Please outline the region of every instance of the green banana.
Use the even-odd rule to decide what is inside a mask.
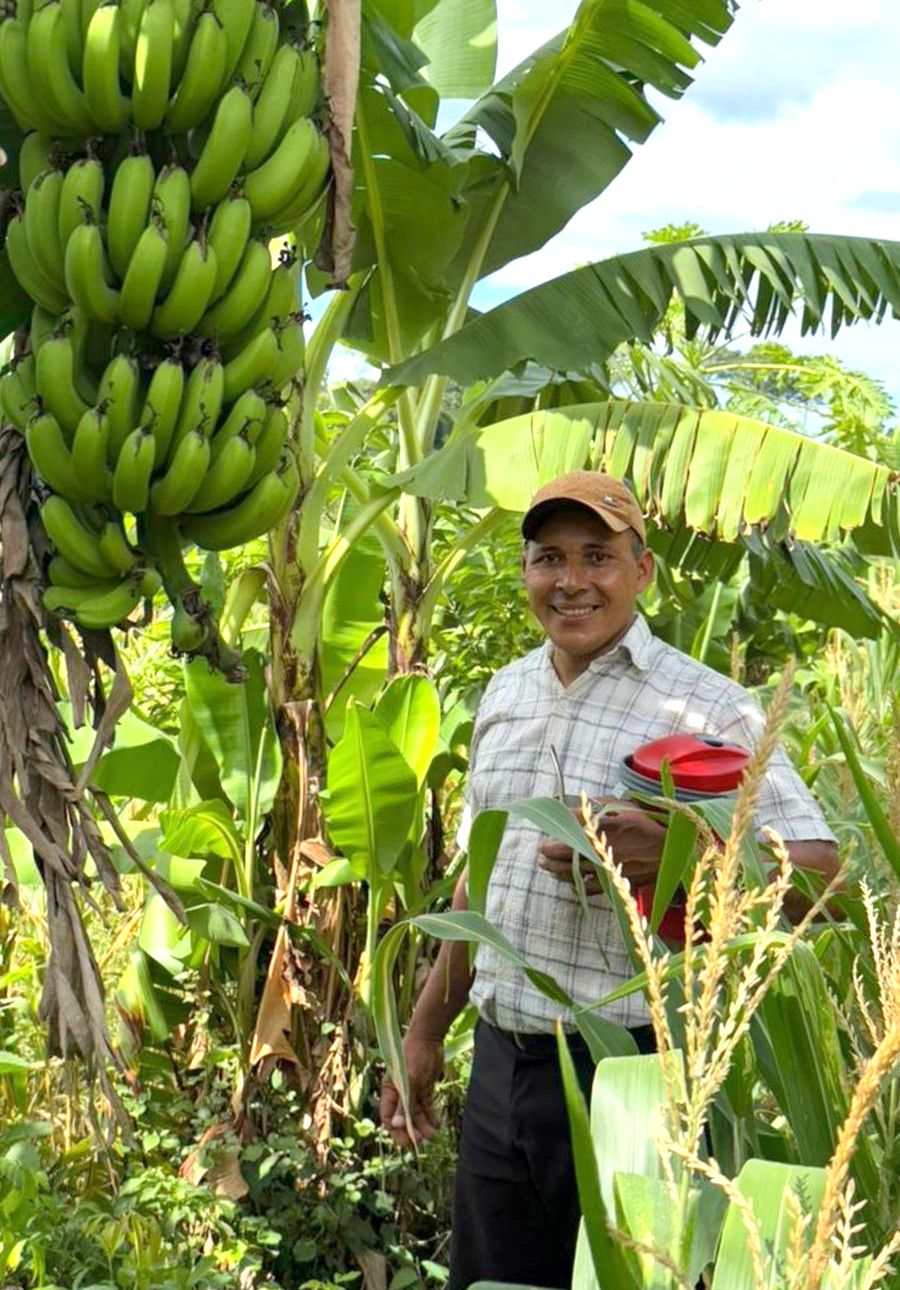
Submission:
[[[136,359],[121,352],[113,357],[107,365],[100,380],[97,393],[97,402],[103,406],[108,424],[108,444],[107,457],[111,466],[115,465],[126,440],[137,424],[142,397],[140,371]]]
[[[224,341],[242,330],[253,317],[266,297],[271,277],[271,260],[267,245],[259,240],[251,240],[247,244],[239,266],[227,291],[203,316],[198,325],[198,330],[203,334]]]
[[[84,41],[82,80],[87,107],[97,127],[104,133],[118,133],[125,127],[131,104],[122,94],[119,83],[120,31],[121,18],[118,3],[104,3],[93,14]]]
[[[181,406],[185,383],[183,367],[178,359],[168,358],[158,364],[150,380],[139,424],[150,429],[156,440],[156,461],[161,464],[167,460],[171,441],[177,422]]]
[[[201,484],[188,505],[184,508],[186,512],[207,512],[220,508],[235,499],[244,487],[253,469],[255,457],[254,449],[245,435],[239,433],[226,443],[215,461],[211,463]]]
[[[52,137],[35,130],[29,132],[22,141],[18,158],[19,186],[26,195],[32,182],[41,172],[50,168],[54,151],[54,146]]]
[[[218,421],[224,394],[224,368],[217,358],[205,357],[194,367],[186,381],[177,423],[169,445],[169,461],[184,437],[192,430],[202,431],[207,438],[211,435]]]
[[[192,0],[173,0],[174,34],[172,72],[172,85],[180,81],[187,61],[192,35],[199,17],[199,13]]]
[[[33,258],[44,276],[54,283],[60,292],[65,290],[62,268],[63,262],[63,247],[59,237],[58,225],[59,205],[64,176],[58,169],[50,169],[41,173],[29,187],[25,202],[24,221],[27,242]]]
[[[279,140],[288,119],[292,90],[300,63],[300,54],[291,44],[284,44],[278,48],[252,110],[252,132],[246,154],[245,164],[248,169],[253,169],[264,161]]]
[[[65,280],[69,295],[80,311],[88,317],[104,323],[114,324],[119,318],[120,293],[111,286],[113,276],[108,261],[100,227],[94,223],[85,223],[73,231],[66,245],[65,258]]]
[[[138,587],[141,597],[147,599],[151,599],[162,586],[162,578],[159,572],[154,568],[145,568],[141,574],[138,583]]]
[[[267,381],[279,355],[278,345],[274,329],[267,327],[251,340],[248,345],[226,364],[224,370],[224,402],[230,405],[244,390]]]
[[[294,378],[302,365],[305,353],[305,340],[302,314],[294,314],[274,327],[279,352],[268,379],[277,391]]]
[[[168,106],[171,82],[174,39],[174,13],[172,0],[149,0],[141,15],[135,47],[132,99],[132,117],[136,125],[143,130],[155,129],[162,124]]]
[[[310,47],[298,51],[299,59],[292,91],[287,120],[291,121],[301,117],[310,116],[316,107],[320,96],[320,80],[318,59],[315,50]]]
[[[265,401],[256,390],[249,389],[237,398],[221,426],[216,429],[211,441],[211,462],[215,462],[227,444],[236,436],[243,433],[251,444],[255,444],[262,430],[268,411]]]
[[[150,482],[155,462],[156,442],[151,430],[145,427],[137,427],[129,435],[122,447],[113,472],[113,502],[117,510],[137,514],[146,509],[149,500]]]
[[[169,241],[167,232],[156,219],[152,219],[139,238],[128,265],[120,291],[119,308],[119,317],[122,323],[136,331],[145,330],[151,319],[167,264]]]
[[[190,179],[193,209],[201,211],[225,197],[243,163],[251,134],[253,109],[248,93],[242,85],[234,85],[222,98],[216,110],[212,125]]]
[[[248,34],[236,66],[236,79],[247,85],[253,98],[257,96],[267,75],[277,49],[280,27],[278,13],[271,5],[257,1]]]
[[[85,599],[76,607],[74,614],[76,621],[82,626],[89,629],[106,629],[117,625],[127,618],[140,601],[141,595],[135,580],[129,579],[112,589],[92,599]]]
[[[210,299],[215,280],[216,270],[215,253],[209,246],[204,235],[191,242],[181,259],[173,285],[163,302],[154,309],[150,324],[151,333],[162,339],[172,339],[190,332],[199,321]]]
[[[94,324],[76,308],[70,308],[58,322],[56,330],[62,330],[68,334],[72,344],[74,377],[76,391],[87,404],[95,403],[97,396],[97,384],[89,367],[87,355]]]
[[[137,564],[137,556],[128,543],[123,527],[118,520],[108,520],[103,526],[98,539],[98,548],[103,556],[121,573],[130,573]]]
[[[263,222],[284,208],[296,198],[301,188],[305,186],[310,170],[317,170],[317,158],[322,137],[309,118],[301,118],[293,122],[270,157],[245,177],[244,192],[253,210],[254,222]]]
[[[227,45],[223,28],[215,14],[208,10],[201,14],[192,36],[184,72],[165,115],[165,126],[171,133],[182,133],[203,121],[222,89],[227,55]]]
[[[84,223],[88,212],[95,222],[99,221],[105,189],[105,171],[99,159],[90,155],[73,163],[66,172],[60,196],[59,215],[59,237],[64,249],[73,231]]]
[[[88,409],[88,405],[78,392],[76,377],[76,357],[72,337],[68,332],[61,332],[47,340],[38,351],[35,361],[35,379],[37,392],[44,408],[52,414],[69,436],[73,435],[80,419]]]
[[[281,405],[272,405],[269,409],[268,414],[261,433],[255,444],[255,463],[247,482],[248,487],[254,485],[265,475],[274,470],[281,458],[288,432],[288,416]]]
[[[330,153],[327,140],[323,135],[318,134],[301,179],[293,195],[285,205],[267,217],[263,222],[272,234],[292,231],[306,222],[316,210],[326,190],[330,166]]]
[[[176,654],[188,654],[195,653],[201,646],[206,638],[208,629],[205,623],[193,615],[184,606],[180,600],[175,606],[170,629],[172,647]]]
[[[51,0],[33,14],[26,36],[28,70],[35,93],[53,121],[55,130],[70,134],[91,135],[95,127],[84,93],[77,84],[68,61],[65,24],[59,0]]]
[[[198,429],[191,429],[178,443],[166,473],[153,484],[150,496],[152,510],[158,515],[167,517],[182,514],[187,508],[204,480],[210,459],[210,446],[208,437]]]
[[[4,371],[4,375],[0,379],[0,409],[5,419],[21,432],[24,432],[28,420],[35,409],[36,389],[34,383],[34,358],[29,354]]]
[[[299,272],[299,262],[291,256],[286,256],[283,251],[281,261],[271,272],[269,287],[265,298],[249,323],[222,346],[222,351],[226,359],[234,356],[267,324],[282,324],[289,316],[298,312],[299,298],[298,284]]]
[[[50,312],[58,314],[67,307],[68,297],[40,269],[29,249],[23,214],[15,214],[7,225],[5,246],[12,271],[21,286],[32,299]]]
[[[94,14],[101,3],[107,2],[107,0],[74,0],[79,13],[79,23],[82,36],[82,46]],[[41,3],[43,0],[35,0],[35,3]],[[63,0],[64,5],[69,0]],[[80,74],[80,71],[75,74]]]
[[[56,493],[76,502],[89,500],[86,492],[81,486],[74,470],[72,457],[63,431],[57,419],[45,410],[35,413],[28,421],[25,433],[26,444],[31,461],[41,478]]]
[[[37,95],[28,70],[26,26],[20,19],[7,18],[0,25],[0,91],[22,130],[36,130],[46,135],[59,133],[56,124]]]
[[[211,9],[222,25],[226,42],[226,60],[223,77],[223,84],[231,80],[245,46],[255,14],[255,0],[212,0]]]
[[[90,584],[54,585],[45,590],[42,598],[44,607],[47,611],[59,616],[74,617],[82,605],[95,603],[99,598],[117,590],[122,585],[120,579],[109,578],[105,580],[94,579]]]
[[[48,536],[60,555],[71,565],[87,574],[92,574],[101,579],[108,579],[115,576],[116,571],[101,554],[97,545],[98,535],[79,516],[65,499],[55,494],[47,498],[41,508],[41,518]]]
[[[162,281],[162,291],[167,291],[173,283],[189,234],[190,210],[191,201],[190,182],[187,172],[180,166],[170,165],[163,168],[157,176],[152,199],[152,209],[166,231],[168,238],[167,258]]]
[[[217,301],[230,286],[242,258],[249,239],[252,215],[249,203],[242,197],[228,195],[217,204],[212,216],[207,233],[209,243],[216,254],[217,271],[212,297],[213,302]]]
[[[60,321],[59,316],[52,313],[36,303],[32,309],[29,333],[29,347],[32,353],[36,353],[43,343],[57,331]]]
[[[77,78],[81,77],[82,69],[83,37],[81,7],[80,0],[63,0],[61,11],[66,39],[66,48],[67,58],[71,72]]]
[[[74,473],[88,495],[87,501],[109,502],[112,498],[112,475],[108,463],[109,421],[102,403],[88,409],[79,420],[72,443],[71,455]]]
[[[50,561],[47,567],[47,575],[49,580],[54,586],[66,589],[90,589],[96,592],[98,585],[98,577],[94,574],[88,573],[72,565],[61,556],[56,554]]]
[[[289,511],[297,492],[298,482],[295,470],[285,478],[273,471],[263,476],[238,503],[225,510],[208,514],[185,517],[181,525],[184,535],[206,550],[222,550],[243,544],[271,530]]]
[[[120,16],[120,56],[119,67],[122,78],[130,84],[133,80],[136,49],[141,20],[145,6],[146,0],[119,0]]]
[[[151,159],[147,153],[141,152],[126,157],[117,167],[111,186],[106,232],[107,248],[111,265],[120,281],[124,279],[136,246],[147,225],[155,179],[155,170]]]

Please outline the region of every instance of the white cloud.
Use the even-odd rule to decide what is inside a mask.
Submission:
[[[663,122],[605,194],[574,217],[568,227],[539,252],[503,268],[480,293],[486,305],[586,262],[639,246],[643,230],[692,218],[714,232],[749,231],[783,218],[802,218],[816,231],[900,239],[900,177],[895,166],[900,146],[900,79],[895,68],[900,41],[900,6],[890,0],[857,0],[851,12],[837,0],[771,0],[741,8],[732,29],[697,71],[695,85],[680,102],[662,101]],[[569,19],[576,5],[548,7],[533,0],[499,0],[500,71],[510,68]],[[900,400],[900,380],[895,355],[900,335],[896,322],[877,328],[857,328],[809,344],[836,353],[882,379]]]

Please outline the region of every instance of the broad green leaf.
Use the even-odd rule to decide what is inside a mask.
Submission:
[[[214,944],[220,944],[248,948],[250,943],[242,924],[235,915],[221,904],[205,903],[186,909],[186,918],[191,931]]]
[[[640,1290],[641,1280],[633,1252],[621,1245],[610,1232],[610,1215],[616,1211],[606,1201],[596,1154],[592,1127],[573,1061],[562,1027],[557,1025],[557,1040],[563,1087],[568,1115],[579,1198],[582,1211],[582,1227],[579,1239],[589,1251],[598,1290]],[[572,1285],[581,1285],[585,1282],[579,1274],[577,1255]],[[635,1061],[639,1058],[610,1059],[610,1061]]]
[[[226,859],[239,860],[242,854],[242,843],[226,804],[219,800],[211,800],[183,809],[163,811],[160,816],[161,836],[161,847],[174,855],[187,857],[212,855]]]
[[[790,1212],[786,1201],[791,1191],[800,1203],[801,1212],[811,1214],[813,1228],[824,1190],[825,1169],[751,1159],[742,1168],[736,1180],[737,1187],[750,1202],[759,1225],[768,1285],[777,1285],[775,1269],[782,1263],[790,1234]],[[758,1290],[749,1252],[746,1228],[739,1208],[730,1202],[725,1219],[712,1282],[712,1290]]]
[[[91,778],[91,784],[111,795],[140,799],[151,802],[164,802],[168,800],[178,771],[179,757],[172,740],[129,710],[116,725],[114,746],[101,757]]]
[[[877,295],[879,309],[900,309],[900,242],[800,233],[768,233],[700,237],[687,244],[655,245],[580,267],[527,291],[472,320],[457,333],[388,372],[387,384],[419,384],[432,371],[447,376],[464,386],[511,369],[528,360],[559,370],[582,369],[608,358],[619,344],[636,339],[649,342],[676,293],[684,303],[689,336],[702,329],[713,340],[728,331],[748,298],[779,275],[770,260],[758,261],[755,252],[777,250],[791,273],[789,287],[792,302],[803,307],[802,332],[819,330],[830,320],[832,335],[840,324],[871,315],[863,293],[871,281],[852,256],[856,246],[875,247],[884,271]],[[774,293],[767,308],[753,317],[751,331],[755,335],[777,335],[788,316]],[[688,271],[687,246],[709,254],[705,273],[701,278]],[[849,253],[845,268],[835,271],[825,266],[837,246]],[[853,305],[834,310],[840,289],[848,293]],[[557,176],[563,162],[556,158]]]
[[[119,981],[116,993],[116,1004],[130,1032],[140,1032],[144,1027],[148,1028],[153,1039],[159,1041],[164,1040],[169,1035],[169,1025],[157,996],[151,975],[147,955],[139,948],[135,947],[130,952],[127,965]]]
[[[225,794],[245,821],[253,817],[258,823],[271,809],[280,778],[281,768],[280,746],[275,733],[264,674],[264,659],[257,651],[248,650],[243,657],[249,673],[247,680],[239,684],[229,683],[220,673],[212,671],[204,659],[193,660],[184,667],[187,698],[204,740],[215,757]]]
[[[312,883],[312,890],[342,886],[357,881],[359,877],[348,860],[342,857],[337,857],[326,865],[315,874]]]
[[[386,576],[386,563],[383,551],[369,533],[348,553],[330,586],[323,605],[321,634],[322,685],[324,694],[329,696],[343,680],[326,716],[327,730],[333,739],[339,738],[343,728],[345,708],[352,695],[366,706],[373,700],[384,680],[388,663],[388,643],[386,634],[380,635],[359,658],[360,649],[384,621],[384,607],[380,599]],[[357,660],[349,677],[345,672]]]
[[[348,707],[343,737],[330,754],[328,765],[328,788],[325,812],[330,838],[350,861],[359,877],[375,881],[396,864],[407,838],[415,811],[417,792],[415,775],[377,717],[354,702]]]
[[[186,961],[190,956],[194,943],[191,932],[180,923],[162,897],[154,890],[147,898],[136,943],[139,949],[158,963],[175,978],[184,971]]]
[[[387,687],[375,707],[375,714],[384,726],[388,734],[416,776],[418,787],[422,785],[437,747],[441,720],[440,703],[434,682],[426,676],[411,674],[395,678]]]
[[[417,24],[412,39],[428,57],[428,64],[422,70],[424,76],[443,98],[473,99],[491,85],[495,73],[497,38],[497,18],[495,0],[440,0]]]
[[[704,537],[733,544],[747,525],[749,507],[758,522],[772,523],[785,507],[789,514],[809,494],[809,469],[841,469],[849,490],[862,489],[870,499],[865,525],[900,526],[900,494],[887,467],[834,447],[748,417],[654,402],[611,401],[532,413],[452,436],[444,447],[396,479],[408,493],[443,501],[464,500],[479,508],[494,506],[524,512],[536,488],[564,471],[597,465],[633,482],[645,513],[657,526],[682,529],[689,534],[684,476],[695,481],[694,488],[717,498],[713,512],[707,505],[703,510]],[[811,541],[836,540],[861,521],[859,508],[844,512],[829,506],[813,528],[813,512],[807,514],[806,532]],[[769,490],[770,445],[780,460],[794,463],[783,472],[778,495]],[[628,451],[621,454],[616,446],[624,435]],[[709,420],[717,434],[701,433]],[[660,551],[671,562],[671,552]]]

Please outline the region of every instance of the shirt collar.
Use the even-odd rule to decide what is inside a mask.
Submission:
[[[647,672],[651,669],[654,638],[643,615],[637,613],[634,620],[624,635],[612,649],[600,655],[591,662],[584,674],[591,674],[604,668],[610,659],[626,654],[632,665],[642,672]],[[552,660],[552,644],[548,638],[542,646],[544,667],[556,675]]]

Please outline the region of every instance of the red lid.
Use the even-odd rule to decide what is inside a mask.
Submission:
[[[676,787],[699,792],[726,792],[737,788],[751,755],[747,749],[712,737],[685,734],[663,737],[637,749],[630,760],[634,770],[649,779],[661,781],[660,768],[664,760],[668,762],[672,779]]]

